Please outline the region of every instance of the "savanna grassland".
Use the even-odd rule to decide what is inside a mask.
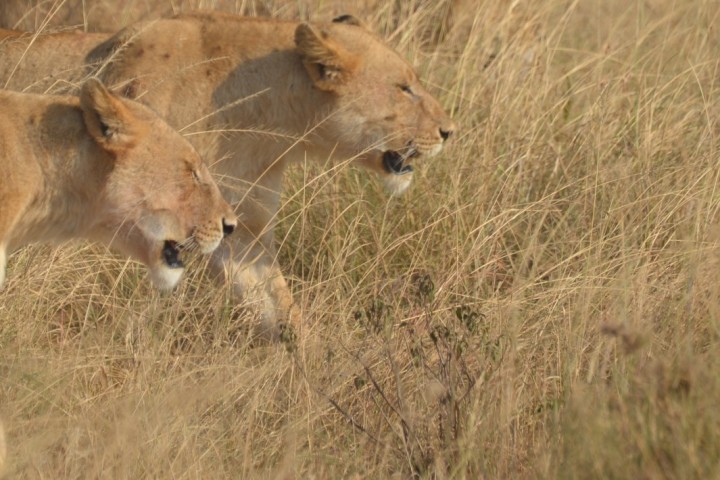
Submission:
[[[8,281],[0,297],[0,412],[7,431],[9,478],[453,478],[704,479],[720,477],[720,179],[718,143],[720,100],[720,3],[708,0],[405,1],[366,2],[367,22],[411,61],[460,127],[446,151],[418,167],[412,188],[401,198],[389,198],[371,175],[342,163],[311,162],[291,169],[277,231],[280,260],[303,315],[302,327],[273,346],[254,341],[247,326],[253,319],[230,300],[229,291],[205,278],[202,259],[192,262],[182,286],[170,295],[153,292],[140,266],[117,258],[97,246],[31,247],[10,257]],[[302,18],[327,19],[329,1],[302,0],[281,3],[261,2],[266,13],[284,16],[290,4]]]

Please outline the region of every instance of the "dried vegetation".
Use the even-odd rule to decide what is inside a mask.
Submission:
[[[176,293],[164,297],[150,290],[140,268],[90,246],[26,248],[11,257],[8,286],[0,295],[0,412],[6,427],[11,478],[669,478],[719,478],[720,456],[720,308],[718,122],[719,3],[704,0],[475,2],[411,0],[367,3],[367,21],[410,59],[461,127],[449,150],[420,168],[410,191],[402,198],[386,198],[378,184],[364,172],[309,163],[291,171],[279,225],[280,258],[304,315],[303,328],[280,345],[256,345],[244,327],[248,319],[228,301],[227,292],[204,279],[200,262]],[[301,0],[290,2],[234,2],[234,10],[262,7],[265,14],[324,18],[335,13],[326,1]]]

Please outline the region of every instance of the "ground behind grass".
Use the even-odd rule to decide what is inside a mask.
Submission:
[[[413,187],[402,198],[388,198],[368,173],[311,162],[291,170],[277,234],[281,261],[305,318],[295,344],[259,345],[248,336],[248,318],[234,309],[225,290],[209,283],[197,261],[182,286],[170,296],[152,292],[141,268],[89,246],[28,248],[11,256],[8,286],[0,295],[0,413],[7,429],[10,478],[679,478],[716,478],[720,473],[720,415],[715,405],[720,392],[718,210],[718,3],[707,1],[643,1],[456,2],[454,15],[445,16],[446,1],[373,5],[369,22],[409,58],[461,127],[447,151],[418,168]]]

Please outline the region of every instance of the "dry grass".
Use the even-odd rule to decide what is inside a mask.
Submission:
[[[305,318],[295,345],[254,346],[224,291],[196,273],[169,297],[151,291],[139,266],[119,261],[94,247],[30,248],[11,256],[8,287],[0,296],[0,412],[6,427],[11,478],[623,478],[717,478],[720,474],[720,415],[715,403],[720,394],[720,292],[718,128],[719,3],[701,0],[499,2],[480,0],[439,29],[436,22],[448,2],[415,1],[375,5],[373,26],[409,57],[462,127],[451,148],[417,172],[413,188],[401,199],[388,199],[369,175],[348,168],[331,172],[312,162],[290,172],[278,236],[281,259]]]

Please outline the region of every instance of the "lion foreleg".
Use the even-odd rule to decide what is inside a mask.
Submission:
[[[214,255],[212,264],[216,274],[231,286],[234,299],[239,303],[246,303],[249,308],[258,313],[261,321],[260,329],[262,334],[276,337],[282,324],[287,321],[296,325],[298,316],[295,312],[291,293],[286,281],[273,258],[261,248],[230,249],[227,245],[223,245]]]

